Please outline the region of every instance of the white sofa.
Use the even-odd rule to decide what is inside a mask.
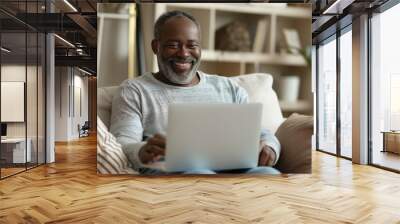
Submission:
[[[285,121],[282,115],[282,113],[276,93],[272,88],[273,79],[271,75],[260,73],[241,75],[242,76],[230,77],[234,80],[248,92],[250,102],[259,102],[263,104],[263,110],[262,127],[271,130],[277,136],[281,143],[282,147],[280,159],[276,167],[286,173],[306,173],[311,171],[311,153],[312,117],[303,116],[291,117]],[[112,99],[119,87],[107,87],[99,88],[97,93],[98,97],[97,101],[98,105],[97,111],[98,117],[103,122],[106,127],[110,126],[110,120]],[[307,130],[305,134],[304,130]]]

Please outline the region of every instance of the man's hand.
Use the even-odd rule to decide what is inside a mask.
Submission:
[[[165,155],[166,140],[164,135],[159,134],[155,134],[154,136],[148,139],[146,144],[140,149],[139,154],[139,158],[141,162],[145,164],[159,160],[161,157]]]
[[[261,150],[260,151],[259,157],[258,166],[272,166],[276,158],[276,155],[274,151],[268,146],[263,142],[261,142],[260,145]]]

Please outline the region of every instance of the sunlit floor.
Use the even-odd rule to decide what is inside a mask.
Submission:
[[[374,151],[372,159],[373,164],[378,165],[385,167],[386,167],[400,171],[400,154],[397,154],[389,152],[382,152],[377,150],[375,151]]]
[[[372,160],[372,164],[384,167],[395,170],[400,171],[400,154],[398,154],[390,152],[383,152],[379,150],[377,150],[373,152]],[[352,153],[351,149],[347,149],[345,148],[341,150],[341,155],[345,157],[350,158],[352,157]],[[336,151],[332,150],[328,151],[329,150],[325,150],[325,152],[336,154]]]

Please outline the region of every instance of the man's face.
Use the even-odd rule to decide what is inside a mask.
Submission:
[[[171,82],[175,84],[187,84],[191,83],[196,74],[198,68],[200,64],[201,53],[200,40],[200,31],[194,22],[184,17],[175,17],[166,21],[166,22],[162,27],[159,40],[155,41],[157,46],[152,46],[158,49],[154,49],[157,56],[160,72]]]

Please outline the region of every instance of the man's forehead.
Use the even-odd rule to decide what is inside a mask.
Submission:
[[[200,32],[199,28],[196,24],[195,22],[188,18],[181,16],[177,16],[175,17],[169,18],[163,25],[161,28],[160,36],[163,37],[163,36],[168,38],[175,36],[179,36],[183,34],[188,35],[194,40],[198,40],[199,38]]]
[[[192,20],[191,19],[184,16],[179,15],[177,16],[176,16],[169,18],[165,21],[164,26],[167,24],[176,23],[176,22],[181,23],[187,23],[187,24],[191,23],[192,25],[197,27],[196,23]]]

